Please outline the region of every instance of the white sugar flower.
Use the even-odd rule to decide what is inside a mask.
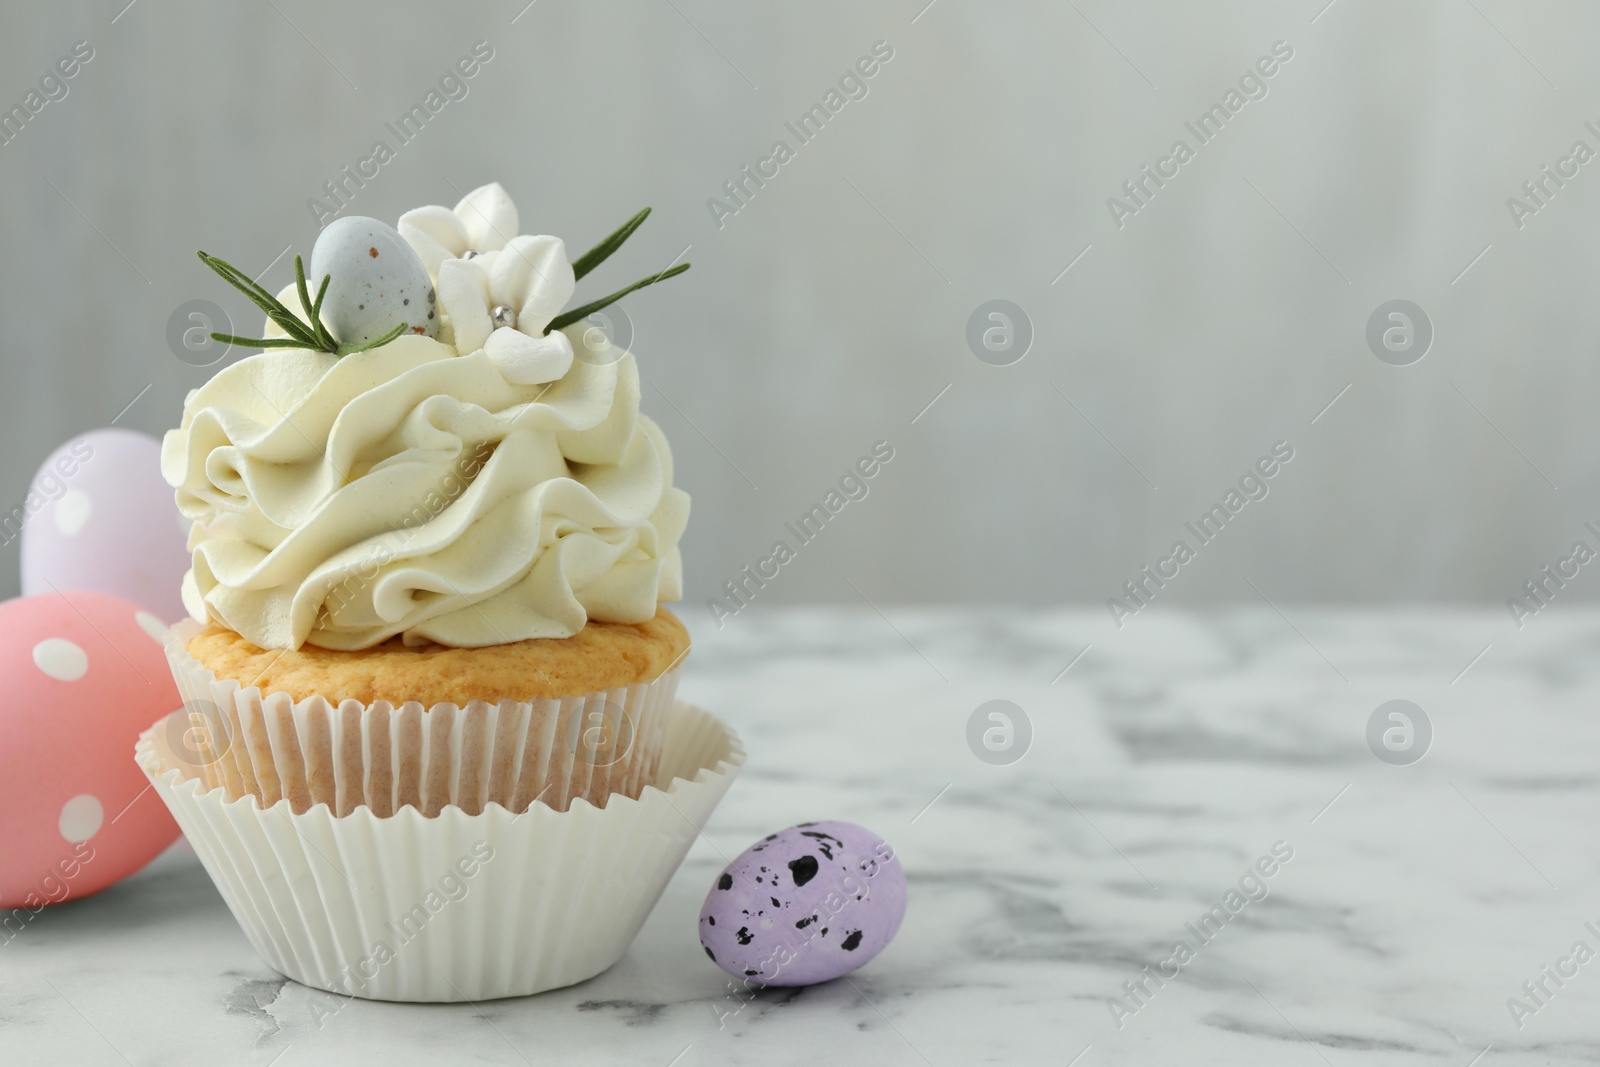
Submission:
[[[502,249],[518,234],[519,219],[516,207],[503,187],[497,183],[490,183],[467,194],[452,210],[436,204],[408,211],[399,217],[397,229],[417,254],[431,275],[436,278],[443,262],[448,259],[459,258],[471,251],[485,253]]]
[[[576,280],[562,240],[551,236],[515,236],[502,248],[471,258],[447,258],[438,266],[438,299],[453,327],[456,350],[465,355],[484,349],[507,380],[515,384],[530,385],[553,381],[565,375],[574,357],[570,340],[560,331],[544,332],[574,294]]]

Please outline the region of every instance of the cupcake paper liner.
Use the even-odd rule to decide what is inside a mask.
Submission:
[[[404,806],[387,818],[364,806],[340,817],[323,802],[298,813],[287,798],[268,805],[207,783],[171,739],[183,736],[187,712],[177,711],[142,734],[134,756],[176,819],[252,944],[270,966],[298,982],[331,992],[380,1000],[462,1002],[525,995],[584,981],[620,959],[745,760],[734,732],[708,712],[680,702],[666,714],[658,775],[636,798],[614,795],[603,809],[580,797],[563,812],[538,803],[518,814],[491,800],[476,814],[450,804],[429,817],[417,806]]]
[[[231,800],[252,794],[269,808],[284,798],[298,814],[324,803],[341,818],[364,805],[383,818],[412,806],[431,819],[453,804],[470,816],[495,803],[516,814],[538,801],[561,812],[578,798],[603,808],[614,794],[633,797],[657,778],[666,721],[674,702],[678,676],[676,667],[649,682],[582,695],[541,700],[434,704],[340,701],[314,696],[296,702],[287,694],[217,677],[186,651],[187,643],[202,627],[188,619],[169,630],[163,645],[193,726],[173,739],[174,752],[198,770],[204,785],[223,789]]]

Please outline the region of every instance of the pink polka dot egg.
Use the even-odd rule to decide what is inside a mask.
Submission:
[[[0,676],[7,694],[0,706],[0,910],[0,943],[15,934],[9,921],[47,904],[94,894],[141,868],[178,837],[178,828],[132,758],[138,734],[182,704],[159,641],[165,625],[131,602],[107,594],[77,591],[27,597],[0,603]]]

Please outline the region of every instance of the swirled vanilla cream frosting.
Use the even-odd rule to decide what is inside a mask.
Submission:
[[[673,486],[672,454],[659,428],[639,411],[640,385],[636,361],[582,321],[544,335],[553,299],[529,273],[551,275],[561,301],[571,294],[572,272],[559,241],[538,260],[505,270],[506,247],[445,259],[427,275],[460,269],[503,278],[477,286],[488,299],[520,297],[520,304],[492,306],[493,332],[471,308],[473,350],[458,351],[443,288],[438,337],[416,331],[351,354],[295,347],[273,348],[228,365],[186,399],[180,426],[164,437],[161,467],[191,528],[192,567],[184,582],[184,603],[196,620],[224,625],[262,648],[364,649],[394,637],[466,648],[578,633],[588,621],[641,623],[682,594],[679,542],[689,514],[689,496]],[[502,327],[515,329],[519,313],[537,328],[534,338],[489,344]],[[514,245],[516,221],[502,214],[503,246]]]

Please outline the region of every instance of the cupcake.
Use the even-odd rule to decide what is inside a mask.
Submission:
[[[409,804],[433,816],[447,803],[475,813],[491,800],[518,812],[537,800],[561,811],[580,796],[601,807],[614,794],[637,796],[659,765],[662,725],[690,639],[661,604],[681,597],[680,539],[689,511],[688,495],[673,486],[671,452],[659,428],[640,412],[637,362],[590,322],[560,313],[597,254],[570,263],[559,238],[517,235],[517,211],[498,184],[470,194],[455,210],[423,208],[401,217],[399,233],[371,219],[343,218],[324,230],[311,257],[318,298],[285,321],[304,283],[287,289],[269,315],[265,351],[227,366],[187,398],[180,426],[165,436],[161,466],[191,527],[192,566],[182,592],[192,620],[169,635],[168,652],[185,700],[218,708],[222,729],[206,784],[302,810],[321,802],[343,815],[363,803],[382,816]]]
[[[372,953],[370,933],[408,884],[421,893],[453,848],[478,869],[477,839],[521,880],[548,866],[549,895],[498,902],[501,919],[539,927],[521,947],[542,945],[548,922],[639,924],[743,759],[736,738],[712,717],[674,702],[678,675],[691,644],[683,625],[661,605],[681,597],[680,539],[689,511],[662,431],[641,412],[637,362],[592,316],[628,292],[688,269],[686,263],[569,311],[577,280],[617,249],[649,213],[645,210],[576,261],[557,237],[520,235],[516,209],[502,188],[490,184],[452,208],[426,207],[401,216],[397,230],[370,218],[341,218],[320,233],[308,272],[296,256],[296,283],[275,298],[216,256],[200,258],[268,314],[262,338],[214,336],[263,351],[228,365],[186,399],[180,425],[163,440],[162,469],[190,526],[192,565],[181,590],[190,617],[166,634],[166,651],[186,707],[147,733],[137,754],[265,958],[290,976],[346,994],[434,999],[514,995],[589,976],[598,957],[548,949],[527,967],[459,948],[484,917],[470,907],[449,922],[454,965],[384,970],[385,978],[357,983],[328,962],[358,963]],[[350,892],[326,883],[316,856],[337,867]],[[298,839],[322,844],[295,861],[283,849]],[[692,810],[680,812],[668,794],[682,788]],[[572,857],[606,855],[604,873]]]

